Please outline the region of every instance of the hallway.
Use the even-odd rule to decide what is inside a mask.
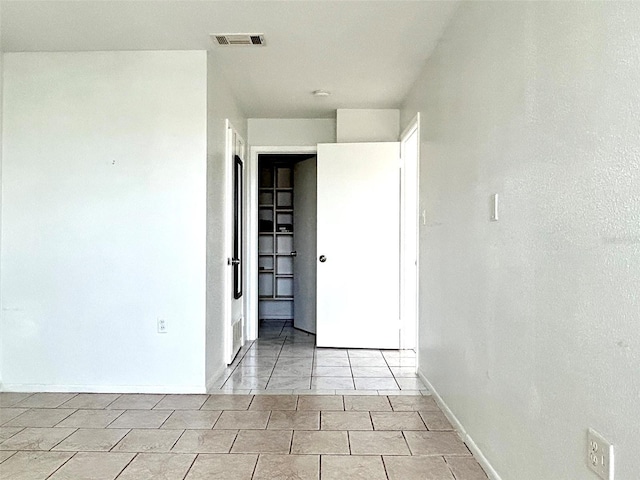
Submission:
[[[323,348],[315,348],[315,336],[293,328],[291,321],[268,320],[261,321],[258,340],[247,343],[230,366],[216,383],[211,393],[221,390],[228,392],[254,394],[267,393],[290,394],[383,395],[416,395],[429,394],[428,389],[416,375],[416,353],[412,350],[378,350]]]

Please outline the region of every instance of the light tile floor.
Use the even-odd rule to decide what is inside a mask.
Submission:
[[[416,353],[412,350],[384,350],[321,348],[315,347],[315,336],[293,328],[290,321],[271,321],[261,321],[258,340],[249,343],[242,348],[235,360],[212,387],[212,391],[255,394],[305,394],[309,393],[335,395],[415,395],[430,394],[416,374]]]
[[[339,350],[331,354],[314,348],[312,338],[285,325],[268,326],[269,335],[245,349],[221,381],[221,388],[209,395],[0,393],[0,480],[273,480],[277,479],[320,480],[476,480],[488,478],[425,389],[402,389],[402,375],[412,354],[405,352]],[[261,395],[233,393],[237,385],[234,373],[245,369],[257,373],[239,375],[241,384],[244,378],[258,378],[265,386],[254,390]],[[348,379],[350,387],[313,390],[314,379]],[[305,378],[306,387],[291,387],[291,378]],[[359,379],[371,380],[364,389],[358,389]],[[387,385],[378,379],[397,383],[387,394]]]

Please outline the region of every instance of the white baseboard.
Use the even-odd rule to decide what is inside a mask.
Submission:
[[[110,385],[62,385],[40,384],[9,384],[5,383],[0,387],[0,391],[7,392],[25,392],[29,393],[33,392],[62,393],[133,393],[156,394],[201,394],[207,392],[205,385]]]
[[[425,376],[418,370],[418,375],[431,392],[438,405],[456,430],[459,435],[468,447],[478,462],[482,467],[490,480],[501,480],[501,478],[484,455],[473,439],[466,431],[464,427],[441,397],[433,386]]]

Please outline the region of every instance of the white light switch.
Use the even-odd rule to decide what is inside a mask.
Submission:
[[[422,219],[422,223],[424,227],[426,224],[426,210],[423,209],[422,214],[421,212]]]
[[[497,193],[492,195],[491,200],[491,213],[490,220],[493,221],[498,221],[499,217],[499,197]]]

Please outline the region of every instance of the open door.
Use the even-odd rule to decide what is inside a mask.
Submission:
[[[401,349],[415,349],[417,344],[418,294],[418,240],[419,228],[418,224],[419,178],[419,115],[414,123],[402,134],[401,141],[402,174],[401,193],[401,296],[400,301],[401,325]]]
[[[399,315],[399,262],[400,190],[400,143],[359,143],[355,144],[318,144],[317,174],[317,345],[321,347],[378,348],[399,349],[400,328]]]
[[[316,156],[296,163],[294,167],[294,248],[294,328],[316,334],[316,243],[317,205]]]
[[[244,215],[244,182],[243,163],[245,147],[244,141],[227,119],[226,157],[227,167],[227,198],[231,199],[227,214],[229,225],[229,234],[226,241],[227,261],[228,268],[225,280],[225,321],[225,359],[228,364],[232,363],[237,353],[244,343],[244,300],[243,295],[244,273],[244,237],[243,233]]]

